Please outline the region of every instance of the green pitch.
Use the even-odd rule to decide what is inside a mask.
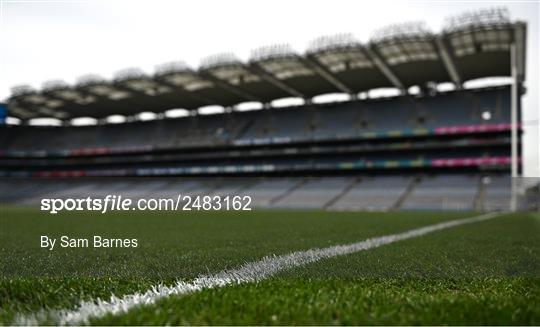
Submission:
[[[452,228],[348,255],[332,258],[281,272],[261,282],[227,286],[163,299],[152,305],[135,308],[125,314],[94,319],[93,324],[410,324],[540,324],[540,215],[517,214],[503,216],[487,221]],[[16,316],[30,314],[42,310],[75,309],[81,300],[108,299],[112,293],[118,296],[145,291],[157,284],[172,284],[179,279],[187,281],[257,260],[265,256],[362,241],[367,238],[392,234],[448,220],[473,216],[473,213],[358,213],[307,211],[211,212],[119,212],[103,215],[86,212],[64,212],[57,215],[48,215],[29,208],[0,207],[0,250],[2,276],[0,282],[0,324],[10,324]],[[138,239],[138,248],[57,248],[52,251],[40,247],[40,235],[55,237],[66,235],[79,238],[93,237]]]

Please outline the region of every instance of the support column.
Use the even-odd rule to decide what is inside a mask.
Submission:
[[[519,176],[518,168],[519,164],[518,159],[518,145],[519,147],[518,138],[518,114],[519,86],[517,66],[517,61],[516,46],[514,42],[511,46],[511,70],[512,76],[511,99],[511,180],[511,199],[510,208],[513,213],[517,210],[518,174]]]

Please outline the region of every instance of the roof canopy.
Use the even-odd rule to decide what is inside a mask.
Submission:
[[[82,76],[74,86],[60,81],[48,81],[39,92],[27,86],[14,87],[8,102],[8,115],[24,119],[40,117],[52,117],[63,119],[86,116],[100,118],[115,114],[132,115],[145,111],[158,112],[179,108],[191,110],[208,105],[232,106],[243,102],[256,101],[265,103],[279,98],[292,97],[310,98],[326,93],[346,93],[353,94],[381,87],[394,87],[404,90],[413,85],[423,85],[429,82],[453,82],[458,88],[467,80],[479,78],[511,75],[511,44],[516,46],[519,80],[524,81],[526,24],[509,22],[507,10],[496,9],[466,14],[448,19],[442,32],[436,35],[420,23],[394,25],[377,31],[366,45],[347,34],[319,38],[312,41],[305,54],[298,54],[285,44],[256,49],[248,62],[243,62],[230,53],[207,57],[195,71],[180,61],[157,66],[154,75],[148,75],[140,70],[132,68],[119,71],[113,80],[106,80],[94,75]]]

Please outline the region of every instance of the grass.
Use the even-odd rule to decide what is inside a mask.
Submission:
[[[375,324],[390,325],[398,324],[413,325],[419,324],[428,325],[450,324],[455,325],[526,325],[531,324],[536,325],[540,322],[539,295],[538,281],[530,279],[481,279],[465,282],[458,282],[450,280],[378,279],[369,278],[349,279],[327,278],[308,279],[304,278],[291,279],[275,278],[255,284],[210,289],[188,296],[162,300],[154,306],[138,308],[126,315],[110,316],[93,320],[94,324],[116,325],[121,324],[140,325],[144,324],[175,325],[367,325]]]
[[[95,324],[390,324],[398,323],[421,324],[459,323],[472,324],[539,324],[539,301],[540,216],[524,215],[506,217],[461,227],[355,254],[322,261],[286,272],[260,283],[207,290],[187,296],[163,299],[158,305],[139,308],[123,315],[93,320]],[[114,213],[103,215],[86,212],[76,212],[48,215],[30,208],[2,207],[0,218],[0,248],[2,275],[0,281],[0,323],[9,323],[16,314],[52,308],[74,308],[81,299],[108,298],[112,293],[119,295],[145,290],[157,283],[172,283],[178,278],[188,280],[200,275],[235,267],[266,255],[353,242],[374,236],[384,235],[438,222],[473,215],[469,213],[339,213],[312,211],[208,212]],[[100,235],[118,238],[138,238],[140,246],[134,249],[56,249],[52,251],[39,248],[39,235],[86,237]]]

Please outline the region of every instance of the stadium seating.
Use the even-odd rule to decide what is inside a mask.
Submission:
[[[432,176],[425,176],[421,178],[418,184],[414,187],[401,208],[403,209],[426,210],[473,210],[475,198],[478,196],[479,182],[478,176],[474,175],[472,176],[451,174],[441,174]]]
[[[280,177],[224,178],[178,178],[74,179],[57,180],[51,179],[0,179],[0,203],[38,204],[43,197],[64,199],[69,198],[104,197],[109,194],[121,195],[136,201],[141,198],[153,198],[176,199],[179,195],[202,196],[206,195],[222,197],[240,195],[249,195],[252,199],[251,207],[258,208],[286,209],[305,208],[316,209],[386,211],[395,209],[412,210],[508,210],[510,201],[510,176],[497,174],[482,177],[475,174],[440,174],[427,176],[417,175],[387,175],[347,177],[323,177],[301,178]],[[483,188],[485,196],[480,196]]]
[[[508,210],[511,183],[504,170],[497,174],[489,172],[490,168],[507,169],[509,155],[508,136],[497,132],[486,135],[466,134],[492,126],[507,126],[509,121],[509,87],[443,92],[435,96],[402,96],[249,111],[236,111],[220,114],[187,116],[180,118],[91,126],[5,126],[0,129],[0,164],[13,170],[0,176],[75,177],[85,175],[88,179],[69,178],[55,179],[3,179],[0,183],[0,202],[34,204],[44,197],[69,198],[103,197],[109,194],[118,194],[135,200],[148,197],[176,199],[178,194],[220,196],[251,195],[254,208],[290,209],[301,208],[336,210]],[[92,178],[100,176],[127,176],[114,179]],[[460,128],[466,132],[458,137],[451,134]],[[27,171],[16,169],[19,162],[27,165]],[[446,146],[449,139],[453,146]]]
[[[509,106],[509,93],[507,88],[501,88],[474,92],[465,91],[439,95],[434,97],[401,97],[307,106],[247,112],[193,116],[179,118],[95,126],[63,127],[11,126],[1,130],[0,151],[4,152],[31,151],[63,151],[67,150],[101,148],[123,151],[142,149],[176,148],[237,143],[248,143],[268,141],[327,140],[358,137],[365,133],[377,133],[462,125],[503,123],[509,121],[508,110],[500,109]],[[489,121],[482,120],[481,113],[486,110],[493,113]]]
[[[252,196],[252,202],[254,207],[270,207],[276,199],[278,199],[282,196],[292,188],[299,183],[301,183],[303,179],[296,179],[292,178],[288,179],[276,178],[269,178],[263,180],[244,190],[244,193]]]
[[[324,208],[326,204],[341,193],[347,185],[354,181],[354,179],[341,177],[331,178],[333,177],[327,177],[325,178],[313,178],[300,185],[286,196],[277,201],[273,205],[273,207],[280,208],[311,208],[316,209]]]
[[[357,210],[384,211],[389,210],[395,207],[398,201],[414,178],[406,176],[380,176],[376,177],[370,176],[365,176],[335,203],[331,208],[342,210]]]

